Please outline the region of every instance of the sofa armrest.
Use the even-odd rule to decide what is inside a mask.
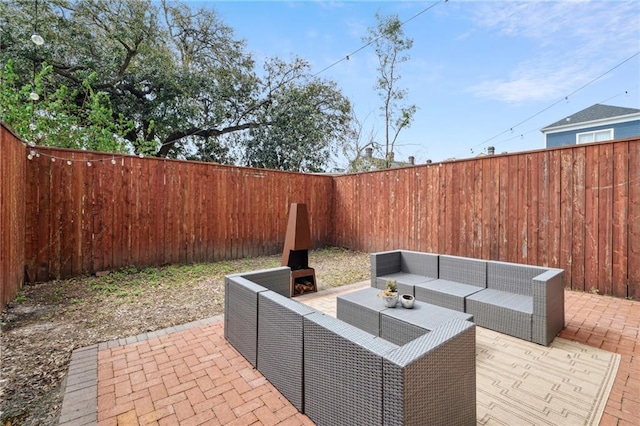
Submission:
[[[260,292],[258,299],[258,333],[257,368],[299,411],[303,412],[303,386],[304,382],[303,365],[303,317],[315,313],[313,309],[294,300],[283,296],[271,291]]]
[[[383,397],[383,357],[386,353],[395,350],[397,346],[335,318],[318,313],[313,313],[303,317],[304,353],[304,411],[315,423],[331,425],[345,424],[382,425],[383,406],[381,402]]]
[[[225,276],[225,303],[224,326],[224,337],[254,366],[256,366],[257,358],[258,309],[258,299],[259,293],[269,291],[264,287],[259,285],[238,275],[232,276]]]
[[[475,359],[476,355],[475,334],[475,324],[461,320],[453,320],[444,325],[398,348],[384,357],[384,424],[422,425],[476,424],[476,376]]]
[[[279,267],[231,275],[230,277],[239,276],[264,287],[269,290],[273,291],[286,297],[290,297],[290,291],[291,269],[285,266],[286,267]]]
[[[537,343],[545,345],[549,345],[554,338],[564,327],[565,322],[564,313],[564,271],[560,269],[550,269],[532,279],[533,303],[533,307],[532,340]]]
[[[401,272],[401,251],[389,251],[387,252],[372,253],[370,256],[371,270],[371,286],[376,288],[376,279],[377,277],[394,273]]]

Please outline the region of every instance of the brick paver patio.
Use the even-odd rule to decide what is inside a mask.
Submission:
[[[193,323],[76,350],[72,358],[60,423],[66,425],[95,424],[97,418],[99,426],[156,424],[161,425],[309,425],[314,423],[301,414],[256,370],[224,340],[222,316]],[[622,356],[618,373],[600,425],[640,425],[640,302],[568,291],[565,294],[566,326],[560,337],[618,353]],[[336,293],[357,289],[366,283],[332,291],[302,296],[297,299],[327,310],[335,309]]]

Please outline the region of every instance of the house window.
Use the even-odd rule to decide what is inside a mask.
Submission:
[[[613,129],[604,129],[606,130],[601,130],[589,132],[578,133],[576,136],[577,140],[577,144],[581,144],[585,143],[606,141],[613,139],[613,133],[614,135]]]

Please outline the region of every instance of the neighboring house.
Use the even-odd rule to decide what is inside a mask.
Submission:
[[[541,129],[545,137],[545,144],[547,148],[585,143],[640,136],[640,109],[596,104]]]

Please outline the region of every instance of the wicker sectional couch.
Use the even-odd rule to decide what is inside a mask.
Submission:
[[[225,338],[250,362],[301,412],[305,413],[318,425],[476,425],[475,325],[469,321],[454,320],[404,345],[399,346],[342,321],[314,310],[273,290],[283,283],[290,283],[288,267],[248,273],[225,276]]]
[[[413,294],[417,300],[472,314],[477,325],[540,344],[548,346],[564,327],[564,271],[559,269],[428,253],[398,250],[371,254],[371,285],[383,289],[387,279],[396,279],[400,292]]]

